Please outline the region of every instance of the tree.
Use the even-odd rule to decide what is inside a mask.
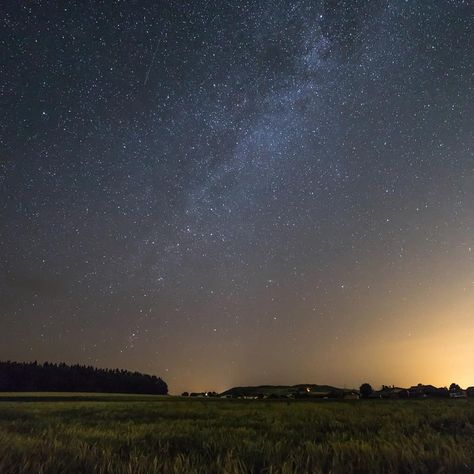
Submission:
[[[373,390],[370,384],[366,383],[365,383],[361,385],[359,390],[362,397],[363,398],[368,398],[373,392]]]
[[[186,391],[182,393],[181,396],[186,397],[190,396],[188,395],[190,394]]]
[[[454,383],[452,383],[449,388],[449,391],[453,393],[457,393],[462,391],[459,385]]]

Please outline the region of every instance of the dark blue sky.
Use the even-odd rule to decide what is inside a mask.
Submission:
[[[435,383],[474,380],[471,339],[474,335],[474,261],[473,50],[473,8],[469,1],[268,1],[254,2],[187,1],[172,2],[4,2],[0,10],[2,31],[0,153],[0,358],[76,362],[141,370],[160,374],[173,389],[222,389],[232,384],[314,382],[356,385],[366,379],[378,383],[416,383],[428,376]],[[431,361],[421,355],[432,350]]]

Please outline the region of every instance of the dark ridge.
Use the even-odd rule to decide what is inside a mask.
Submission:
[[[291,395],[303,393],[322,394],[338,394],[342,395],[346,393],[356,392],[351,389],[343,389],[327,385],[305,384],[299,384],[297,385],[288,386],[282,385],[264,385],[256,386],[234,387],[222,393],[223,396],[255,396],[260,394],[263,395]]]

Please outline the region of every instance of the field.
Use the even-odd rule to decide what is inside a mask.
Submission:
[[[189,399],[174,397],[70,394],[0,394],[0,473],[144,473],[320,473],[368,473],[391,472],[420,473],[453,473],[474,472],[474,400],[362,401],[333,402],[228,400],[224,399]]]

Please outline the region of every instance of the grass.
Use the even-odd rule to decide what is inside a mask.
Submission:
[[[331,402],[231,400],[100,394],[0,394],[0,473],[112,473],[116,474],[181,473],[380,473],[453,473],[474,472],[474,400],[363,401]]]

